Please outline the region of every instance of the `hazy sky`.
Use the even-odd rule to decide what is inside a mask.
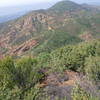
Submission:
[[[53,2],[62,1],[60,0],[0,0],[0,7],[7,6],[11,6],[22,5],[33,4],[43,2]],[[72,0],[72,1],[84,3],[87,2],[100,2],[100,0]]]

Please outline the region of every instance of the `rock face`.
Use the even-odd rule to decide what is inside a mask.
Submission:
[[[91,33],[89,32],[85,32],[79,37],[82,39],[86,41],[90,41],[89,40],[93,39],[93,37]]]
[[[71,95],[72,90],[76,83],[77,84],[82,88],[83,88],[83,90],[90,94],[91,94],[96,97],[100,98],[99,93],[100,93],[98,88],[96,87],[98,86],[96,86],[86,79],[85,80],[85,76],[79,73],[71,71],[66,71],[62,77],[59,73],[54,72],[56,73],[53,73],[49,74],[46,78],[39,86],[42,88],[43,88],[44,97],[48,96],[49,98],[50,96],[50,100],[55,100],[55,97],[58,97],[59,99],[60,100],[65,97],[66,97],[67,100],[72,100]]]
[[[14,50],[18,49],[26,42],[31,40],[32,39],[37,38],[39,43],[41,44],[41,39],[43,45],[45,42],[45,40],[49,40],[50,37],[49,34],[43,34],[46,32],[53,34],[57,30],[62,30],[62,31],[59,37],[62,37],[62,33],[63,31],[66,32],[66,37],[69,35],[73,36],[71,37],[76,37],[83,40],[89,40],[95,37],[99,37],[100,30],[99,25],[100,27],[100,23],[94,20],[99,20],[100,18],[99,16],[97,16],[95,15],[100,13],[100,12],[98,9],[90,7],[89,9],[89,7],[77,4],[70,1],[63,1],[58,3],[52,7],[46,10],[39,10],[31,12],[26,15],[21,17],[16,20],[10,21],[6,23],[0,24],[0,50],[2,54],[8,53],[9,51],[13,51],[13,47],[14,49]],[[24,46],[22,51],[26,51],[35,46],[35,45],[28,47],[26,46],[24,50]],[[83,34],[87,31],[89,31],[89,34]],[[21,51],[20,53],[16,53],[18,54],[22,53]],[[93,18],[90,17],[93,16]],[[82,34],[84,35],[79,35]],[[66,40],[67,42],[67,37]]]
[[[11,49],[9,50],[8,55],[13,56],[15,54],[19,56],[22,56],[20,55],[27,51],[31,48],[37,45],[37,41],[35,40],[30,40],[26,42],[17,47],[13,48],[13,50]]]
[[[3,57],[2,53],[1,55],[0,53],[0,59],[4,58]]]

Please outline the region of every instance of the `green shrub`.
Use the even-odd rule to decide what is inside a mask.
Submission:
[[[86,74],[89,78],[90,79],[96,82],[98,82],[99,81],[100,83],[100,57],[98,56],[94,57],[90,56],[86,59],[85,66],[85,72]]]
[[[16,86],[12,89],[8,89],[10,88],[0,86],[0,100],[20,100],[21,90]]]
[[[36,67],[37,61],[38,60],[28,57],[22,58],[15,61],[15,59],[14,61],[11,57],[7,57],[3,59],[0,62],[0,99],[3,100],[20,100],[17,98],[21,98],[21,100],[23,100],[24,94],[32,88],[34,88],[35,85],[39,82],[42,77],[44,77],[44,74],[43,73],[39,73],[40,68],[41,69],[40,67]]]
[[[75,85],[74,89],[73,87],[72,96],[72,100],[100,100],[91,96],[86,92],[78,85]]]
[[[26,92],[25,91],[24,99],[22,100],[41,100],[40,97],[41,97],[40,90],[39,88],[35,87],[30,89]]]
[[[12,88],[13,86],[14,85],[15,85],[16,78],[15,80],[16,76],[16,70],[13,59],[10,57],[5,57],[4,59],[0,61],[0,85],[4,85],[6,87]]]

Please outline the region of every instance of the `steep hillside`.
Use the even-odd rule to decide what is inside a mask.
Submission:
[[[58,48],[67,44],[73,44],[78,43],[82,41],[87,41],[96,38],[100,38],[100,27],[99,29],[100,23],[100,11],[97,9],[92,7],[88,7],[81,5],[75,3],[70,1],[63,1],[56,4],[52,7],[46,10],[40,10],[31,12],[21,17],[16,20],[10,21],[6,23],[2,24],[0,24],[0,52],[1,54],[20,55],[18,56],[29,53],[32,49],[32,53],[35,54],[37,54],[43,52],[49,52],[53,49],[54,49]]]

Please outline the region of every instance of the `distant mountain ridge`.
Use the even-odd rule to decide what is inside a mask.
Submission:
[[[7,22],[7,23],[0,24],[0,50],[2,54],[21,55],[28,54],[31,50],[34,55],[43,52],[49,52],[54,49],[61,47],[68,44],[73,44],[78,43],[82,41],[88,41],[92,39],[100,38],[100,27],[99,29],[100,23],[100,10],[97,8],[90,6],[88,6],[80,5],[71,1],[62,1],[55,4],[55,5],[50,8],[46,10],[38,10],[30,12],[27,14],[15,20]]]
[[[22,16],[27,13],[23,11],[24,12],[20,12],[12,14],[0,16],[0,23],[3,23],[8,21],[17,19],[17,18]]]
[[[98,6],[100,6],[100,2],[90,2],[87,4]]]

